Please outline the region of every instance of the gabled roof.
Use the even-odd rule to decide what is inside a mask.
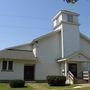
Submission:
[[[3,50],[9,49],[13,49],[21,47],[26,45],[33,46],[31,45],[35,43],[35,42],[47,37],[48,37],[56,33],[62,31],[60,30],[55,30],[57,31],[53,31],[39,37],[35,39],[33,39],[31,43],[28,43],[24,44],[11,47],[5,49]],[[87,36],[80,32],[80,37],[86,40],[86,41],[90,42],[90,38],[87,37]]]
[[[90,38],[89,38],[85,35],[82,33],[80,33],[80,37],[86,40],[86,41],[90,42]]]
[[[27,45],[29,45],[31,48],[33,43],[34,45],[35,42],[47,37],[48,37],[56,33],[62,31],[60,30],[55,30],[57,31],[53,31],[47,34],[41,36],[35,39],[30,43],[28,43],[16,46],[8,48],[5,49],[0,51],[0,52],[10,49],[14,49]],[[80,32],[80,37],[84,39],[89,42],[90,42],[90,38],[89,38],[85,35]],[[30,51],[30,50],[26,50],[29,51]],[[31,51],[32,51],[33,50],[31,50]]]
[[[64,58],[57,59],[57,60],[55,61],[60,62],[72,59],[73,57],[78,55],[82,55],[89,60],[90,60],[90,57],[87,55],[82,51],[77,51],[79,52],[74,52],[74,53]]]
[[[33,40],[31,43],[32,44],[35,42],[47,37],[48,37],[58,32],[60,32],[60,30],[55,30],[57,31],[53,31],[47,34],[41,36]]]
[[[53,31],[47,34],[41,36],[33,40],[31,43],[32,44],[35,42],[47,37],[52,35],[56,33],[62,31],[60,30],[55,30],[57,31]],[[86,40],[90,42],[90,38],[87,37],[87,36],[80,32],[80,37],[85,39]]]
[[[31,47],[31,43],[26,43],[24,44],[18,45],[10,47],[3,49],[4,50],[11,49],[15,49],[21,47],[28,45]]]
[[[28,43],[16,46],[8,48],[5,49],[12,49],[20,47],[27,45],[32,46],[32,44],[36,43],[35,42],[45,38],[50,36],[56,33],[62,31],[60,29],[55,31],[53,29],[53,31],[39,37],[35,39],[33,39],[31,43]],[[87,36],[80,32],[80,37],[88,41],[89,42],[90,42],[90,38],[87,37]]]

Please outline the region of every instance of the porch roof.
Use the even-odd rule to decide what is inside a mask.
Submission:
[[[84,53],[81,51],[77,52],[76,52],[69,56],[64,58],[57,59],[57,62],[69,61],[74,62],[90,62],[90,57],[89,57]]]
[[[6,59],[19,60],[30,60],[33,61],[31,60],[36,61],[37,60],[32,51],[23,50],[11,49],[8,49],[0,51],[0,59]]]

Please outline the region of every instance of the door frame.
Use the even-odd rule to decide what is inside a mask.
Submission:
[[[69,65],[75,65],[76,69],[75,67],[76,71],[76,73],[75,71],[76,75],[71,71],[72,74],[77,78],[78,74],[78,70],[77,63],[68,63],[68,71],[70,71],[69,69]]]
[[[35,65],[24,65],[24,80],[27,81],[34,81],[35,79]],[[30,66],[31,67],[32,66],[34,71],[33,72],[33,80],[25,80],[25,67],[29,67]]]

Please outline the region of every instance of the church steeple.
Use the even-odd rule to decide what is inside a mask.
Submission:
[[[60,25],[62,25],[62,23],[72,24],[79,25],[78,16],[80,15],[77,13],[65,10],[62,10],[56,14],[53,19],[53,26],[54,30],[56,30],[60,29]]]
[[[79,34],[80,36],[79,29],[79,23],[78,18],[79,14],[77,14],[77,13],[65,10],[61,10],[53,19],[53,28],[56,32],[56,30],[60,30],[61,32],[60,36],[61,38],[61,42],[62,54],[62,58],[66,57],[66,56],[70,55],[75,52],[78,51],[79,51],[80,47],[80,38]]]

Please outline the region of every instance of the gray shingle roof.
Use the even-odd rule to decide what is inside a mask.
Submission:
[[[27,60],[36,60],[36,59],[32,51],[22,50],[11,49],[8,49],[0,51],[0,58],[7,58],[14,59]]]

